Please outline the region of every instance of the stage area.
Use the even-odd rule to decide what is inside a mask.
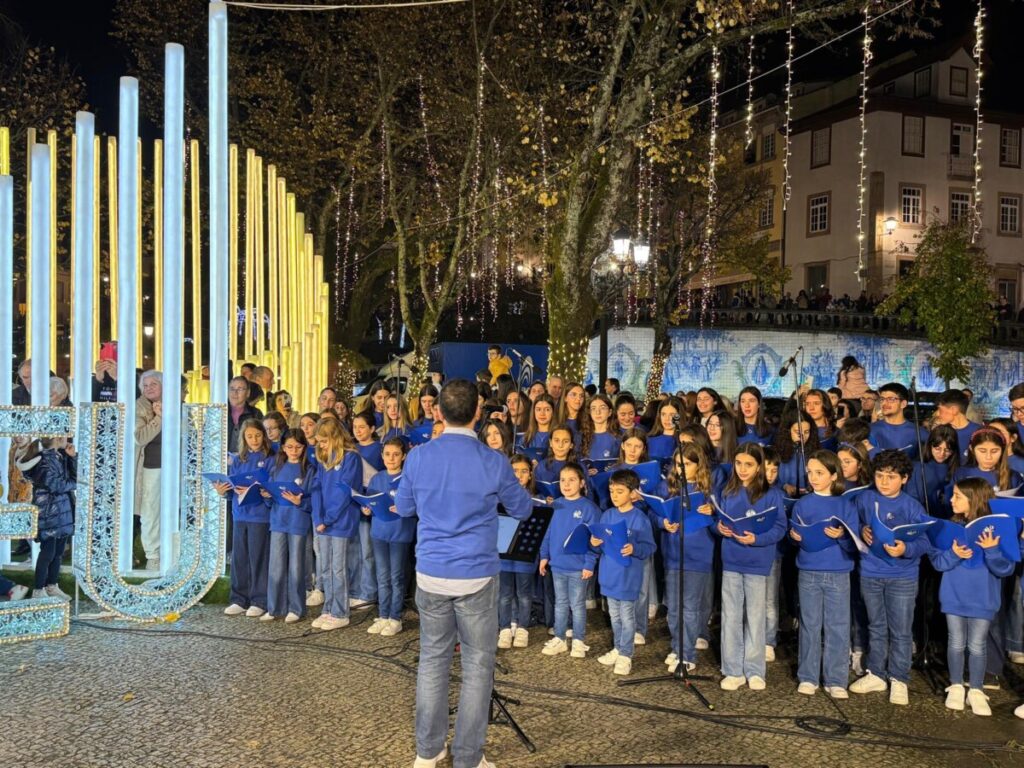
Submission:
[[[308,621],[292,626],[222,616],[220,607],[193,608],[178,623],[146,626],[111,621],[75,622],[64,639],[5,646],[0,675],[7,734],[0,742],[0,765],[26,768],[212,768],[256,767],[409,768],[413,755],[414,672],[418,643],[414,616],[406,621],[407,631],[389,639],[365,633],[373,612],[355,612],[351,628],[313,635]],[[523,701],[512,712],[538,749],[530,755],[507,726],[491,726],[485,754],[501,768],[550,768],[569,764],[705,763],[882,768],[1024,765],[1024,752],[988,750],[993,744],[1024,743],[1024,722],[1011,716],[1024,688],[1020,666],[1003,691],[992,692],[993,717],[986,719],[949,711],[920,675],[913,674],[910,708],[893,707],[878,693],[835,704],[821,693],[809,698],[795,694],[791,649],[770,665],[767,691],[725,693],[712,681],[701,685],[718,710],[709,714],[673,682],[620,689],[595,657],[609,647],[610,632],[598,611],[590,612],[592,657],[585,660],[540,655],[547,630],[532,628],[530,648],[500,651],[499,691]],[[664,619],[659,617],[634,662],[634,675],[661,674],[668,643]],[[849,735],[813,738],[797,724],[815,716],[848,723]],[[964,749],[920,748],[930,740],[963,741]],[[713,658],[704,651],[701,670],[715,675]],[[810,722],[810,727],[834,731],[835,724]],[[984,742],[983,751],[967,748],[969,742]]]

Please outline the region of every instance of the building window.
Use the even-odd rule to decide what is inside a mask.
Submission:
[[[965,97],[968,96],[968,69],[964,67],[950,66],[950,73],[949,92],[951,96]]]
[[[1013,194],[1000,194],[999,199],[999,234],[1004,235],[1021,235],[1021,230],[1020,221],[1021,195]]]
[[[896,84],[894,80],[884,84],[882,89],[883,95],[891,95],[895,94],[895,88]]]
[[[830,160],[831,127],[812,131],[811,150],[811,162],[810,164],[812,168],[828,165]]]
[[[925,68],[914,72],[914,98],[926,97],[930,95],[931,76],[931,72],[930,68]]]
[[[763,134],[761,142],[762,144],[762,161],[774,159],[776,155],[776,149],[775,132],[773,128],[771,132]]]
[[[808,219],[807,232],[808,236],[828,234],[830,230],[830,193],[826,192],[808,196]]]
[[[1008,167],[1020,167],[1021,163],[1020,149],[1021,139],[1021,130],[1018,128],[1002,128],[1000,132],[1000,165]]]
[[[906,225],[921,225],[923,222],[922,216],[924,195],[924,187],[908,185],[901,185],[901,222]]]
[[[1009,302],[1011,306],[1015,306],[1017,299],[1017,281],[1010,279],[999,279],[996,281],[997,293],[998,298],[1004,298]]]
[[[758,219],[759,227],[763,229],[769,228],[774,225],[774,189],[768,191],[763,199],[759,212]]]
[[[963,222],[969,219],[971,207],[971,192],[964,190],[950,190],[949,213],[949,222],[953,224]]]
[[[902,279],[908,275],[913,267],[914,261],[911,259],[900,259],[898,263],[898,277]]]
[[[806,280],[808,293],[812,295],[816,295],[827,290],[828,284],[828,263],[822,263],[808,264],[806,267]]]
[[[903,115],[902,124],[902,154],[907,155],[920,156],[924,157],[924,142],[925,120],[924,116],[907,115]]]
[[[744,164],[751,165],[756,163],[756,157],[757,147],[756,142],[752,141],[744,147]]]

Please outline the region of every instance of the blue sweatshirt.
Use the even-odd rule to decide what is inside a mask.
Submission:
[[[933,549],[928,555],[935,569],[942,572],[939,598],[943,613],[956,616],[992,620],[1000,608],[1001,600],[1001,579],[1014,571],[1014,564],[1005,557],[997,546],[983,551],[984,567],[965,568],[965,562],[952,549],[940,550]],[[968,542],[960,541],[962,545]]]
[[[269,471],[275,459],[261,452],[251,452],[246,461],[242,462],[237,454],[228,454],[228,475],[249,474],[262,470]],[[239,505],[239,496],[233,490],[229,490],[234,522],[269,524],[269,509],[265,503],[251,504],[243,507]]]
[[[537,432],[531,439],[528,445],[524,444],[524,435],[520,435],[516,447],[520,448],[522,447],[540,449],[547,449],[550,439],[550,431],[546,432]]]
[[[320,467],[318,474],[319,489],[313,509],[313,517],[314,529],[322,524],[327,528],[318,535],[347,538],[357,535],[361,514],[359,504],[352,500],[348,489],[358,492],[362,489],[362,459],[357,451],[347,451],[340,463],[330,470]]]
[[[905,488],[906,492],[924,506],[927,513],[934,517],[947,520],[952,514],[947,490],[949,482],[949,464],[932,461],[926,461],[923,466],[923,473],[919,462],[915,462],[911,476]],[[925,507],[925,498],[929,501]]]
[[[860,493],[855,502],[861,526],[870,526],[878,504],[880,520],[889,527],[925,522],[929,519],[920,503],[908,494],[902,492],[894,498],[885,497],[873,488]],[[894,558],[886,555],[880,557],[870,550],[861,554],[861,573],[862,577],[891,579],[914,580],[918,578],[920,557],[930,550],[930,541],[926,535],[921,535],[908,542],[903,556]]]
[[[724,512],[734,519],[745,515],[748,511],[753,510],[755,516],[772,508],[775,512],[775,519],[772,528],[762,534],[756,535],[754,543],[750,545],[739,544],[734,537],[722,537],[722,545],[721,554],[723,571],[768,576],[776,555],[776,544],[786,535],[787,523],[783,492],[775,488],[770,488],[765,495],[751,504],[746,488],[742,488],[739,492],[729,496],[720,496],[719,504]]]
[[[534,469],[534,476],[535,480],[546,482],[559,482],[561,470],[567,462],[552,458],[548,458],[539,462]]]
[[[948,497],[951,498],[953,485],[960,480],[975,477],[985,479],[996,491],[1009,490],[1021,485],[1021,476],[1012,470],[1009,474],[1009,481],[1006,488],[1000,487],[997,472],[993,471],[985,471],[975,466],[962,466],[957,468],[951,481],[948,488]]]
[[[385,521],[374,515],[371,519],[371,537],[378,540],[396,543],[410,543],[415,539],[416,522],[414,518],[408,517]],[[401,472],[395,475],[391,475],[386,471],[375,473],[367,487],[367,494],[385,493],[394,498],[402,476]]]
[[[598,575],[602,593],[609,598],[625,601],[636,601],[639,596],[644,572],[643,561],[652,556],[656,550],[650,522],[645,514],[634,507],[623,513],[614,507],[605,511],[600,519],[600,524],[614,524],[622,521],[626,522],[629,543],[633,543],[633,550],[628,566],[624,566],[610,556],[602,557]],[[603,553],[604,543],[597,550]]]
[[[683,570],[707,573],[712,573],[715,548],[715,538],[712,532],[712,526],[708,526],[685,536],[683,543]],[[669,533],[664,527],[664,522],[667,518],[654,515],[656,521],[654,529],[660,531],[661,541],[660,547],[666,571],[675,571],[679,569],[679,561],[680,531]],[[699,493],[699,489],[691,482],[688,489],[691,494]]]
[[[835,451],[838,445],[838,441],[833,431],[830,435],[828,426],[819,426],[817,429],[819,440],[820,449]]]
[[[383,443],[395,437],[407,438],[410,431],[408,427],[393,427],[383,435],[380,442]]]
[[[962,465],[968,457],[970,439],[975,432],[981,429],[982,425],[974,422],[968,422],[966,426],[959,429],[955,429],[958,439],[958,444],[960,451],[960,459]]]
[[[917,459],[919,453],[918,449],[919,433],[912,422],[906,421],[895,426],[884,421],[877,421],[871,424],[869,441],[878,450],[894,449],[903,452],[913,460]],[[922,428],[920,435],[922,445],[927,438],[927,434]]]
[[[661,434],[659,435],[648,437],[648,449],[649,453],[652,457],[659,456],[671,456],[675,449],[677,440],[674,435]]]
[[[615,459],[619,456],[621,439],[619,437],[609,432],[593,434],[590,449],[585,458],[595,460],[600,460]]]
[[[407,458],[395,501],[396,511],[403,517],[418,516],[416,555],[418,572],[437,578],[462,579],[493,577],[499,573],[497,504],[501,502],[509,516],[525,520],[532,513],[533,501],[528,491],[520,485],[505,454],[486,447],[470,429],[448,427],[441,436],[413,450]]]
[[[775,431],[767,427],[767,433],[764,435],[758,435],[754,426],[744,423],[742,426],[742,431],[737,440],[738,444],[751,443],[756,443],[762,446],[768,446],[772,444],[775,436]]]
[[[806,470],[803,461],[803,459],[798,446],[790,460],[780,463],[777,484],[780,489],[786,485],[792,485],[799,491],[808,489],[806,474]]]
[[[813,525],[834,517],[841,519],[853,530],[859,532],[859,522],[856,509],[849,499],[842,496],[825,496],[815,492],[800,498],[793,509],[793,521],[799,519],[804,525]],[[844,532],[843,536],[836,540],[836,546],[830,546],[817,552],[808,551],[798,544],[799,548],[796,561],[798,570],[830,572],[851,572],[854,567],[854,555],[856,548],[848,533]]]
[[[313,497],[319,486],[317,472],[313,465],[308,465],[305,477],[300,477],[300,464],[286,461],[278,470],[271,466],[270,481],[292,483],[302,495],[299,506],[288,502],[279,505],[271,498],[263,500],[269,510],[270,532],[304,536],[311,532],[311,514],[315,501]]]
[[[595,571],[596,555],[592,550],[582,554],[569,554],[564,551],[564,543],[566,539],[579,524],[596,525],[601,517],[601,511],[588,499],[581,497],[574,500],[559,498],[553,503],[554,513],[550,524],[541,545],[540,558],[548,560],[552,571],[560,573],[574,573],[578,575],[582,570]]]
[[[374,441],[368,445],[357,445],[357,450],[363,459],[375,470],[379,472],[385,470],[381,456],[382,450],[382,443]]]

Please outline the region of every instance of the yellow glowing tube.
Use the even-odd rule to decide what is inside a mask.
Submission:
[[[154,140],[153,213],[154,299],[154,369],[163,370],[162,322],[163,314],[163,151],[162,140]]]
[[[101,202],[101,150],[102,144],[100,136],[94,136],[93,159],[94,157],[93,174],[94,182],[93,195],[94,205],[91,214],[93,218],[93,277],[92,281],[93,303],[92,337],[94,340],[93,349],[88,352],[92,357],[93,367],[99,359],[99,350],[102,339],[100,332],[100,307],[101,265],[101,244],[102,238],[100,214]]]
[[[56,372],[58,355],[57,302],[57,288],[60,277],[57,265],[57,130],[48,130],[47,135],[47,143],[49,151],[50,169],[50,219],[49,223],[50,251],[50,284],[49,288],[50,298],[50,369]]]
[[[10,175],[10,131],[8,127],[0,127],[0,175]]]
[[[255,151],[249,148],[246,153],[245,182],[245,198],[246,212],[244,290],[244,300],[243,353],[246,360],[251,359],[253,351],[252,337],[253,327],[252,307],[253,303],[254,253],[254,229],[255,225],[253,185],[254,177]]]
[[[266,333],[264,321],[265,315],[264,297],[265,293],[265,265],[264,242],[265,236],[264,223],[263,190],[263,159],[257,155],[255,172],[254,189],[255,228],[257,234],[255,240],[254,267],[255,311],[255,325],[256,337],[255,352],[257,359],[262,358],[265,349]]]
[[[238,199],[239,190],[238,161],[238,150],[237,145],[231,144],[229,148],[229,179],[228,202],[229,216],[228,231],[229,235],[228,306],[230,315],[231,331],[229,337],[228,353],[230,361],[237,361],[238,357],[237,311],[238,303]]]
[[[142,232],[142,208],[142,144],[141,139],[137,139],[136,154],[136,263],[136,295],[135,299],[136,331],[136,359],[139,367],[146,369],[144,357],[143,308],[144,294]]]
[[[32,294],[31,246],[32,242],[32,191],[31,158],[32,148],[35,143],[36,133],[35,128],[28,128],[26,132],[26,179],[25,192],[26,196],[25,241],[26,250],[25,255],[25,276],[26,286],[25,317],[25,359],[31,358],[31,334],[27,332],[31,325],[31,302],[29,298]]]
[[[198,140],[191,140],[190,145],[191,207],[192,280],[192,306],[193,370],[200,373],[202,366],[202,287],[200,198],[199,145]],[[200,393],[196,392],[197,397],[201,397]],[[203,402],[200,398],[195,402]]]
[[[323,319],[320,351],[321,357],[321,366],[324,386],[329,385],[329,354],[330,340],[329,303],[330,287],[328,283],[324,282],[319,285],[320,293],[319,300],[320,311]],[[349,395],[352,393],[345,393]]]
[[[109,305],[110,317],[110,340],[117,339],[118,333],[117,329],[119,296],[118,287],[118,222],[117,141],[116,137],[108,136],[107,141],[108,225],[108,250],[109,258],[107,275],[110,299]]]
[[[276,192],[277,186],[276,169],[275,165],[268,165],[267,174],[267,251],[269,316],[270,320],[269,335],[269,353],[274,357],[275,367],[280,354],[279,339],[279,332],[280,322],[278,304],[278,278],[277,211],[277,197]]]
[[[278,285],[271,290],[278,290],[279,340],[279,348],[283,365],[283,350],[290,346],[290,320],[288,310],[288,292],[287,287],[289,278],[288,255],[287,185],[285,179],[278,178],[277,194],[278,276]],[[280,375],[284,375],[284,368]]]
[[[299,333],[299,339],[304,341],[305,334],[309,329],[309,320],[307,316],[307,308],[305,287],[309,276],[305,256],[305,217],[303,213],[297,210],[297,197],[296,199],[295,228],[295,238],[296,290],[296,314]]]
[[[296,199],[294,193],[288,193],[286,197],[287,213],[288,241],[287,246],[288,254],[288,295],[289,339],[293,349],[292,362],[293,374],[296,372],[301,359],[301,351],[296,355],[295,345],[303,340],[303,330],[300,323],[298,286],[299,282],[299,263],[296,236]],[[299,378],[294,376],[293,381],[297,382]]]

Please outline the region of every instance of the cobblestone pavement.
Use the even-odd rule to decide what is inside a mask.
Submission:
[[[100,629],[77,622],[65,639],[5,646],[0,653],[0,690],[8,727],[0,745],[0,766],[15,768],[219,768],[233,766],[287,768],[313,766],[407,768],[412,764],[414,681],[417,639],[415,618],[397,637],[383,638],[365,633],[372,612],[356,612],[351,628],[313,635],[307,620],[294,626],[223,616],[217,607],[199,607],[173,625],[146,626],[106,621]],[[1024,742],[1024,722],[1011,716],[1024,691],[1022,675],[1011,677],[1018,689],[992,693],[993,718],[950,712],[916,672],[911,685],[911,707],[891,707],[880,693],[834,705],[824,694],[797,696],[789,653],[770,665],[767,691],[722,692],[716,680],[700,684],[717,709],[710,715],[677,682],[618,688],[611,673],[592,658],[608,648],[610,633],[599,614],[591,611],[590,657],[585,660],[540,655],[545,629],[531,629],[531,647],[500,652],[499,690],[523,701],[512,712],[538,749],[528,754],[508,727],[491,726],[486,753],[501,768],[524,768],[585,764],[733,763],[778,766],[987,766],[1024,766],[1024,752],[936,749],[903,746],[926,738],[988,743]],[[648,645],[637,649],[633,675],[660,674],[667,649],[667,631],[661,618],[653,624]],[[798,727],[798,718],[829,717],[849,722],[849,735],[817,739]],[[700,671],[716,674],[712,657],[704,653]],[[627,703],[656,706],[658,710],[631,708]]]

